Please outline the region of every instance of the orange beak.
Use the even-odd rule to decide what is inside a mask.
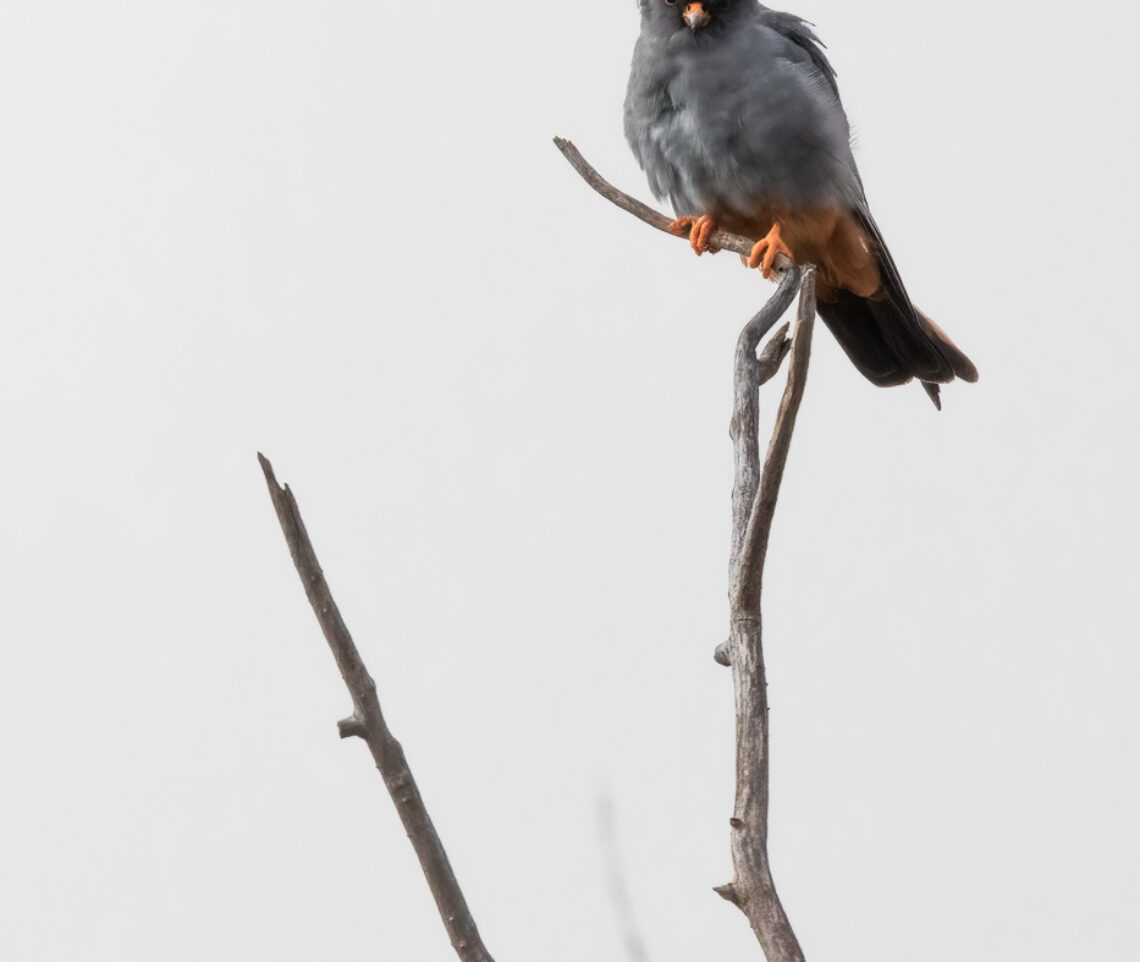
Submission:
[[[690,2],[685,5],[683,12],[683,19],[689,27],[691,31],[695,31],[706,26],[712,17],[706,10],[703,3],[699,2]]]

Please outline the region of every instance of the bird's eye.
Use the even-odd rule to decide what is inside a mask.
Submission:
[[[668,6],[675,6],[677,0],[664,0],[665,4]]]

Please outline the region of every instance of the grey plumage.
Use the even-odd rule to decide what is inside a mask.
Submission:
[[[678,216],[732,208],[749,215],[763,195],[771,193],[805,204],[836,200],[855,201],[861,192],[849,146],[849,126],[839,102],[832,69],[804,23],[788,14],[777,14],[753,2],[735,3],[727,13],[733,19],[699,33],[675,28],[678,5],[668,6],[661,0],[647,0],[642,31],[636,44],[625,110],[625,134],[657,198],[670,200]]]
[[[809,24],[794,15],[773,11],[752,0],[707,0],[687,5],[701,10],[701,27],[690,27],[683,18],[687,0],[641,0],[641,32],[635,48],[625,106],[625,134],[657,197],[670,203],[678,217],[710,215],[720,226],[759,240],[778,222],[796,259],[818,264],[821,281],[820,313],[858,368],[876,384],[897,384],[916,376],[929,383],[978,377],[973,365],[928,319],[913,307],[869,210],[850,144],[850,131],[832,68]]]

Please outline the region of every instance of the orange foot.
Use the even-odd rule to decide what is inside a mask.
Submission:
[[[710,250],[708,239],[717,228],[715,221],[710,215],[703,215],[696,218],[689,216],[681,217],[673,221],[668,228],[669,232],[679,236],[688,236],[692,249],[699,256],[706,251]]]
[[[754,269],[760,266],[763,276],[767,279],[772,279],[775,273],[773,267],[775,259],[778,254],[783,254],[790,260],[794,260],[792,253],[781,239],[781,230],[779,222],[774,222],[768,234],[754,245],[747,261],[747,266]]]

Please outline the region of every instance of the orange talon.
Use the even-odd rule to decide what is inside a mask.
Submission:
[[[679,236],[688,236],[693,250],[699,256],[710,248],[708,240],[712,233],[716,231],[717,227],[713,218],[707,214],[697,217],[686,216],[675,219],[668,227],[669,232]]]
[[[755,243],[746,264],[751,268],[761,267],[763,276],[767,279],[772,279],[774,274],[773,265],[777,254],[783,254],[790,260],[794,260],[792,253],[781,239],[781,230],[779,222],[774,222],[772,227],[766,236]]]

